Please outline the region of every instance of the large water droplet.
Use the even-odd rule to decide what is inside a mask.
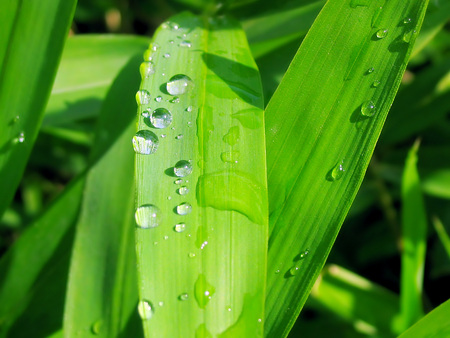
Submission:
[[[151,75],[155,73],[154,66],[152,62],[150,61],[146,61],[140,64],[140,70],[141,78],[143,79],[147,78]]]
[[[340,179],[343,175],[345,171],[345,169],[343,165],[344,161],[341,161],[341,163],[336,164],[334,168],[330,171],[328,176],[328,180],[332,181],[336,181]]]
[[[388,34],[388,29],[381,29],[376,32],[376,37],[379,39],[385,38]]]
[[[373,102],[369,100],[369,101],[364,102],[361,106],[361,111],[362,115],[369,117],[373,116],[375,113],[375,106]]]
[[[150,301],[146,300],[140,300],[138,304],[138,312],[142,320],[148,320],[152,318],[153,314],[153,307]]]
[[[182,203],[176,207],[176,210],[177,214],[182,215],[186,215],[191,213],[192,211],[192,206],[188,203]]]
[[[239,158],[240,154],[238,151],[230,151],[226,152],[222,152],[221,155],[221,159],[223,162],[230,163],[238,163]]]
[[[184,231],[186,227],[185,223],[179,223],[174,226],[174,231],[178,232],[179,233],[183,232]]]
[[[185,186],[183,186],[178,189],[178,194],[181,195],[185,195],[189,193],[189,188]]]
[[[158,138],[155,134],[148,130],[140,130],[135,135],[132,140],[134,150],[136,153],[146,155],[155,153],[157,150],[159,142]]]
[[[195,300],[196,298],[197,303],[200,308],[204,309],[208,303],[211,299],[215,292],[215,288],[210,284],[208,283],[204,274],[200,274],[198,278],[195,283],[194,290]]]
[[[167,92],[172,95],[181,95],[186,93],[193,85],[193,83],[191,79],[187,76],[183,74],[178,74],[172,77],[171,77],[169,81],[166,86],[167,88]]]
[[[191,163],[185,160],[181,160],[177,162],[174,167],[174,174],[179,177],[184,177],[190,174],[191,174],[193,169]]]
[[[161,219],[161,213],[158,207],[150,204],[146,204],[137,208],[135,214],[135,218],[137,226],[145,229],[149,228],[153,228],[159,226]]]
[[[165,108],[158,108],[154,110],[150,116],[150,121],[154,127],[160,129],[168,127],[171,124],[172,120],[172,116],[170,112],[170,111]]]
[[[136,100],[139,105],[142,105],[149,104],[150,100],[150,93],[146,90],[139,90],[136,94]]]

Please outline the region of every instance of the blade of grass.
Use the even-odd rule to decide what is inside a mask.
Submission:
[[[100,110],[102,102],[118,73],[131,58],[148,46],[147,38],[132,36],[94,35],[68,37],[63,53],[42,124],[43,127],[60,125],[77,120],[97,116]]]
[[[135,138],[137,203],[136,220],[138,225],[136,234],[141,303],[140,307],[146,337],[188,337],[196,333],[197,337],[261,337],[263,329],[263,310],[267,239],[267,199],[265,163],[264,130],[262,110],[263,104],[259,75],[247,44],[244,33],[236,22],[225,17],[218,19],[204,19],[187,13],[174,17],[160,27],[149,50],[152,63],[144,63],[140,97],[138,133]],[[154,109],[168,109],[172,117],[152,122]],[[179,83],[171,81],[178,73],[191,79],[181,78]],[[154,148],[152,139],[159,138],[159,146]],[[177,161],[189,161],[180,166]],[[142,130],[149,134],[139,136]],[[166,127],[158,130],[155,126]]]
[[[423,182],[422,186],[424,193],[433,196],[441,198],[450,199],[450,170],[441,169],[443,170],[438,170],[426,175],[422,182]]]
[[[119,337],[124,330],[131,315],[136,311],[137,295],[132,215],[133,203],[133,152],[130,148],[130,140],[134,132],[134,114],[135,104],[133,98],[138,80],[136,70],[139,64],[140,56],[135,56],[122,70],[112,86],[104,103],[97,128],[95,147],[91,155],[92,167],[87,176],[80,216],[76,228],[76,234],[71,262],[64,317],[64,334],[68,337],[82,336]]]
[[[423,278],[426,250],[426,242],[427,224],[425,208],[420,184],[420,180],[417,168],[417,154],[419,147],[419,142],[416,142],[409,152],[407,157],[402,179],[402,247],[401,270],[400,303],[400,313],[396,327],[398,333],[402,332],[412,325],[423,316],[422,294],[423,284]]]
[[[6,0],[0,3],[0,62],[0,123],[3,127],[0,137],[0,176],[4,178],[0,183],[0,215],[2,215],[12,198],[18,185],[40,126],[44,108],[47,101],[65,40],[68,32],[77,0],[41,1]]]
[[[401,1],[330,1],[325,5],[306,37],[266,110],[266,121],[270,222],[265,335],[279,337],[286,336],[305,301],[312,286],[322,267],[360,185],[390,106],[398,88],[416,37],[412,32],[419,31],[428,1],[405,2]]]
[[[450,300],[448,300],[436,308],[410,328],[399,336],[399,338],[408,338],[443,337],[448,337],[450,334],[450,322],[448,319],[450,316]]]
[[[442,222],[438,217],[433,217],[432,222],[435,229],[444,248],[449,258],[450,258],[450,236],[448,235]]]
[[[355,329],[362,333],[384,337],[393,335],[392,326],[392,320],[399,310],[399,301],[398,296],[388,290],[383,288],[376,284],[337,265],[332,265],[324,268],[320,276],[317,280],[311,292],[311,300],[314,304],[318,304],[354,325]]]

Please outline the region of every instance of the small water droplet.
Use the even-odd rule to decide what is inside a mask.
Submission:
[[[157,51],[159,48],[160,47],[159,44],[155,43],[152,43],[151,46],[151,50],[153,51]]]
[[[161,138],[165,138],[166,136],[166,134],[161,134]]]
[[[178,179],[173,182],[178,185],[181,184],[182,184],[183,180],[182,182],[182,179]]]
[[[156,241],[154,242],[153,243],[154,246],[158,245],[158,242]]]
[[[191,213],[192,211],[192,206],[188,203],[184,202],[186,203],[182,203],[176,207],[177,214],[182,215],[186,215]]]
[[[328,176],[328,180],[331,181],[336,181],[340,179],[343,175],[345,171],[344,165],[344,161],[339,162],[341,163],[337,163],[329,173]]]
[[[102,327],[104,323],[103,320],[96,320],[98,321],[94,322],[91,328],[92,333],[96,335],[100,334]]]
[[[200,274],[194,285],[194,292],[195,298],[199,307],[203,309],[204,309],[211,299],[215,292],[215,287],[208,283],[204,274]]]
[[[381,29],[376,32],[376,37],[379,39],[385,38],[388,34],[388,29]]]
[[[232,310],[230,306],[229,306],[226,308],[228,312],[232,312],[230,311]]]
[[[161,301],[157,304],[161,307],[165,304],[163,303],[165,302]]]
[[[15,144],[20,143],[24,143],[25,139],[25,135],[24,132],[20,132],[16,138],[14,138],[12,142]]]
[[[181,95],[186,93],[193,85],[193,83],[191,79],[187,76],[183,74],[178,74],[170,78],[169,83],[168,81],[166,85],[167,89],[167,92],[172,95]]]
[[[134,150],[136,153],[146,155],[155,153],[157,150],[159,142],[158,138],[155,134],[148,130],[140,130],[135,135],[132,140]]]
[[[175,43],[174,42],[174,40],[169,40],[168,42],[171,44]]]
[[[223,162],[230,163],[238,163],[239,158],[240,154],[238,151],[230,151],[226,152],[222,152],[221,155],[221,159]]]
[[[196,256],[194,252],[193,254],[192,252],[188,254],[189,258],[194,258]]]
[[[404,19],[403,22],[405,24],[410,24],[412,21],[412,19],[408,17]]]
[[[373,68],[375,67],[372,67],[367,70],[367,74],[369,74],[373,73],[375,69]]]
[[[224,135],[223,140],[223,141],[232,146],[233,146],[239,141],[240,131],[238,126],[234,126],[232,127],[231,127],[226,135]]]
[[[373,87],[378,87],[379,86],[381,82],[379,80],[375,80],[372,84]]]
[[[152,51],[151,49],[147,49],[147,51],[146,49],[143,55],[143,60],[146,61],[152,61],[152,59],[153,59],[151,55]]]
[[[261,323],[262,321],[262,319],[260,318],[258,318],[258,323]]]
[[[150,116],[150,121],[152,125],[156,128],[160,129],[167,128],[172,122],[172,116],[169,110],[168,110],[164,108],[158,108],[154,110]]]
[[[155,72],[153,63],[150,61],[146,61],[140,64],[140,70],[141,78],[144,79],[150,77],[150,75],[154,74]]]
[[[209,242],[205,241],[201,244],[200,249],[202,250],[209,244],[207,243]]]
[[[298,266],[294,266],[290,268],[289,272],[291,276],[295,276],[298,272],[299,271],[299,267]]]
[[[169,238],[169,236],[165,235],[164,238],[164,240],[168,240]]]
[[[161,96],[157,96],[155,99],[156,102],[161,102],[163,98]]]
[[[191,112],[193,109],[193,107],[192,106],[188,106],[186,109],[187,112]]]
[[[181,47],[190,48],[192,46],[190,41],[186,40],[183,40],[183,41],[179,43],[180,48]]]
[[[178,300],[184,301],[188,300],[189,296],[188,293],[185,293],[181,294],[178,298],[180,299]]]
[[[280,269],[277,269],[275,272],[275,274],[279,274],[280,273]]]
[[[140,300],[138,304],[138,312],[142,320],[148,320],[152,318],[153,314],[153,307],[150,301],[146,300]]]
[[[136,100],[139,105],[144,105],[149,104],[150,100],[150,93],[146,90],[139,90],[136,94]]]
[[[170,196],[168,196],[167,199],[170,200],[173,198]]]
[[[151,204],[146,204],[137,208],[135,214],[135,218],[137,226],[145,229],[149,228],[153,228],[159,226],[161,219],[161,214],[159,208]]]
[[[12,119],[12,123],[14,124],[18,122],[20,118],[20,117],[21,116],[17,115]]]
[[[179,97],[176,97],[170,100],[168,101],[171,103],[179,103],[180,101]]]
[[[186,226],[185,223],[179,223],[175,225],[174,228],[175,232],[180,233],[184,231],[185,231]]]
[[[170,53],[166,53],[162,56],[165,58],[170,58],[171,57]]]
[[[409,31],[404,33],[402,37],[402,40],[407,43],[410,43],[412,39],[416,32],[416,30],[411,30]]]
[[[361,106],[361,111],[362,115],[369,117],[373,116],[375,113],[375,106],[373,102],[369,100],[369,101],[364,102]]]
[[[179,140],[183,138],[183,134],[180,134],[175,137],[178,141]]]
[[[178,189],[178,194],[181,195],[185,195],[189,193],[189,189],[185,186],[183,186]]]
[[[171,26],[173,30],[178,30],[180,28],[178,24],[175,23],[174,22]]]
[[[187,176],[192,173],[193,168],[190,162],[185,160],[179,160],[175,165],[174,170],[174,174],[179,177],[183,177]]]

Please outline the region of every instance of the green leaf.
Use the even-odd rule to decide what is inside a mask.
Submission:
[[[402,249],[401,272],[400,304],[400,314],[396,328],[398,333],[402,332],[413,324],[423,316],[422,294],[424,269],[426,250],[426,244],[427,222],[425,209],[417,167],[417,154],[420,142],[416,142],[410,151],[407,157],[402,179]]]
[[[68,32],[77,0],[40,1],[6,0],[0,3],[0,30],[1,34],[0,55],[0,123],[3,127],[0,137],[0,176],[7,179],[2,179],[0,185],[0,216],[9,204],[18,185],[40,126],[43,111],[50,92],[64,42]]]
[[[435,217],[433,217],[433,223],[434,227],[449,258],[450,260],[450,237],[447,233],[444,226],[439,218]]]
[[[409,338],[442,337],[446,337],[450,335],[450,322],[448,319],[450,315],[450,300],[448,300],[436,308],[414,325],[402,334],[401,334],[399,338]]]
[[[91,155],[92,166],[87,176],[80,216],[76,228],[76,234],[71,262],[64,318],[64,335],[72,337],[81,336],[118,337],[125,329],[131,315],[136,312],[137,296],[132,212],[133,208],[133,152],[131,148],[131,139],[134,132],[134,116],[135,105],[133,97],[138,83],[138,68],[140,56],[136,55],[122,70],[112,86],[104,103],[97,128],[95,147]]]
[[[337,1],[330,0],[324,7],[311,28],[266,110],[266,131],[270,217],[270,228],[267,287],[265,335],[281,337],[286,335],[300,311],[316,278],[322,267],[360,185],[389,109],[399,85],[415,39],[414,30],[419,31],[428,1],[405,2],[401,1]]]
[[[243,32],[235,21],[224,17],[217,19],[203,19],[186,13],[172,18],[158,29],[148,52],[143,55],[148,61],[141,66],[142,79],[141,90],[138,94],[139,112],[138,132],[134,140],[136,153],[137,227],[136,233],[140,283],[141,311],[146,337],[189,337],[195,332],[197,337],[262,337],[268,217],[261,83]]]
[[[60,125],[81,119],[98,116],[102,103],[113,81],[121,70],[136,53],[143,51],[148,46],[147,38],[132,36],[94,35],[71,36],[66,43],[47,107],[42,125],[44,127]]]

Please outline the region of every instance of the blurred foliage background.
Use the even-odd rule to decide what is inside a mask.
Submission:
[[[404,77],[402,85],[392,107],[363,184],[344,224],[327,263],[338,265],[397,294],[400,290],[400,261],[402,210],[401,181],[407,154],[417,138],[421,140],[418,156],[418,169],[422,184],[428,224],[424,285],[424,304],[426,313],[450,298],[450,255],[445,246],[445,233],[450,232],[450,1],[434,0],[430,2],[422,34]],[[45,120],[19,188],[12,203],[0,222],[0,254],[4,253],[27,226],[28,222],[41,213],[70,180],[86,168],[96,120],[95,114],[70,124],[70,128],[45,128]],[[128,34],[146,36],[149,42],[155,29],[170,16],[183,10],[202,11],[204,2],[200,0],[79,0],[70,35],[95,34]],[[354,337],[370,334],[370,329],[352,320],[352,316],[326,305],[314,292],[297,322],[290,336],[309,336],[308,331],[317,336]],[[257,63],[260,69],[267,103],[299,46],[304,35],[299,33],[273,52],[255,54]],[[227,6],[242,22],[244,29],[251,27],[251,20],[266,13],[296,7],[311,3],[322,5],[323,1],[279,1],[276,5],[267,1],[226,1],[221,8],[211,7],[214,11]],[[249,41],[252,48],[258,43],[257,35],[249,29]],[[298,30],[304,29],[305,22],[298,22]],[[384,311],[374,307],[372,311]]]

